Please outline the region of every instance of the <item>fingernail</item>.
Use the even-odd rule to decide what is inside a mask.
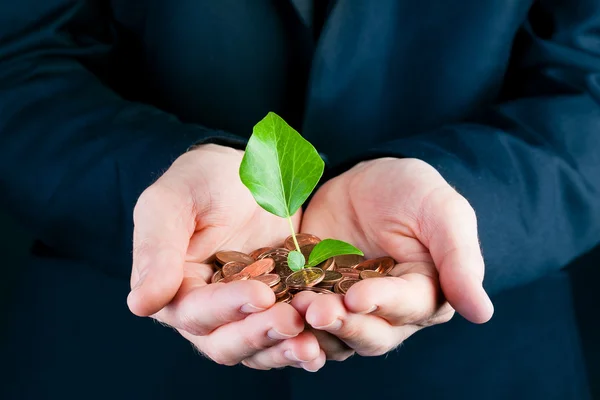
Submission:
[[[361,312],[357,312],[357,314],[368,314],[373,312],[379,308],[375,305],[372,306],[372,307],[366,310]]]
[[[288,360],[301,363],[305,363],[311,361],[309,360],[302,360],[297,357],[292,350],[286,350],[284,353],[284,355]]]
[[[319,370],[317,369],[310,369],[307,364],[308,363],[300,363],[300,366],[305,370],[309,372],[316,372]]]
[[[267,335],[270,339],[275,340],[283,340],[295,337],[298,335],[290,335],[284,334],[272,328],[267,333]]]
[[[314,329],[332,331],[339,330],[342,326],[342,321],[339,319],[335,320],[329,324],[321,326],[313,326]]]
[[[240,312],[248,314],[252,313],[261,312],[266,310],[266,308],[263,308],[257,307],[250,303],[246,303],[240,308]]]

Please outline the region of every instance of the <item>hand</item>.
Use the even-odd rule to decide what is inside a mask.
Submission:
[[[282,242],[289,234],[288,222],[261,209],[239,179],[238,172],[243,152],[215,145],[204,145],[179,157],[164,175],[141,195],[134,211],[134,244],[131,282],[132,290],[128,297],[128,307],[137,316],[150,316],[175,328],[204,354],[219,364],[232,365],[240,363],[252,368],[267,369],[292,365],[315,371],[324,365],[325,355],[321,352],[315,336],[304,331],[304,321],[290,304],[275,304],[275,296],[268,286],[253,280],[208,284],[214,271],[206,262],[217,250],[232,249],[248,252],[254,249]],[[293,216],[297,228],[301,214]]]
[[[385,158],[362,163],[324,185],[317,191],[305,213],[301,230],[325,238],[334,238],[350,242],[362,250],[368,258],[389,255],[399,262],[390,273],[393,277],[367,279],[352,286],[345,295],[323,295],[307,292],[296,295],[292,303],[314,330],[320,331],[318,338],[329,359],[342,360],[351,355],[353,350],[362,355],[369,356],[381,355],[394,348],[421,328],[449,321],[455,310],[472,322],[483,323],[490,319],[493,313],[493,306],[482,286],[484,266],[478,240],[475,214],[468,202],[451,187],[433,167],[421,160]]]

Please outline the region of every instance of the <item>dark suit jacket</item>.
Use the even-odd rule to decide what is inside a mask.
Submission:
[[[24,0],[0,2],[0,185],[2,201],[38,239],[40,250],[22,276],[8,320],[11,324],[0,354],[12,364],[10,380],[0,388],[16,398],[47,398],[74,395],[84,398],[172,398],[189,392],[205,398],[242,390],[247,397],[271,384],[269,394],[279,399],[336,394],[371,398],[586,399],[589,392],[567,274],[560,269],[600,242],[600,2],[596,0],[422,0],[338,0],[313,8],[310,2],[279,0],[112,0]],[[485,284],[497,303],[497,315],[489,325],[477,327],[460,320],[419,333],[387,358],[356,358],[313,375],[296,371],[250,372],[242,368],[216,367],[194,354],[188,344],[171,331],[130,315],[124,305],[131,265],[132,209],[140,193],[192,143],[207,142],[242,146],[252,126],[270,110],[281,114],[325,155],[332,172],[357,160],[383,156],[418,157],[432,164],[476,209],[486,266]]]

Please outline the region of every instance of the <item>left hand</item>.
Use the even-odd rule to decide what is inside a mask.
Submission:
[[[324,238],[333,238],[349,242],[361,249],[368,259],[388,255],[398,263],[390,273],[393,277],[367,279],[352,286],[345,295],[322,295],[311,292],[303,292],[295,296],[292,304],[314,330],[328,359],[343,360],[355,352],[361,355],[372,356],[384,354],[396,347],[412,334],[425,327],[449,321],[456,310],[470,322],[483,323],[489,320],[493,313],[493,305],[483,288],[484,264],[478,241],[475,213],[467,200],[456,192],[433,167],[421,160],[383,158],[362,163],[328,182],[318,190],[307,208],[302,224],[302,231]]]

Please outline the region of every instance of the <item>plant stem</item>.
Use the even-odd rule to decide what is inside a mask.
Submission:
[[[292,221],[291,216],[289,216],[287,217],[292,235],[293,241],[295,245],[297,251],[301,253],[301,252],[296,236],[293,225]]]

